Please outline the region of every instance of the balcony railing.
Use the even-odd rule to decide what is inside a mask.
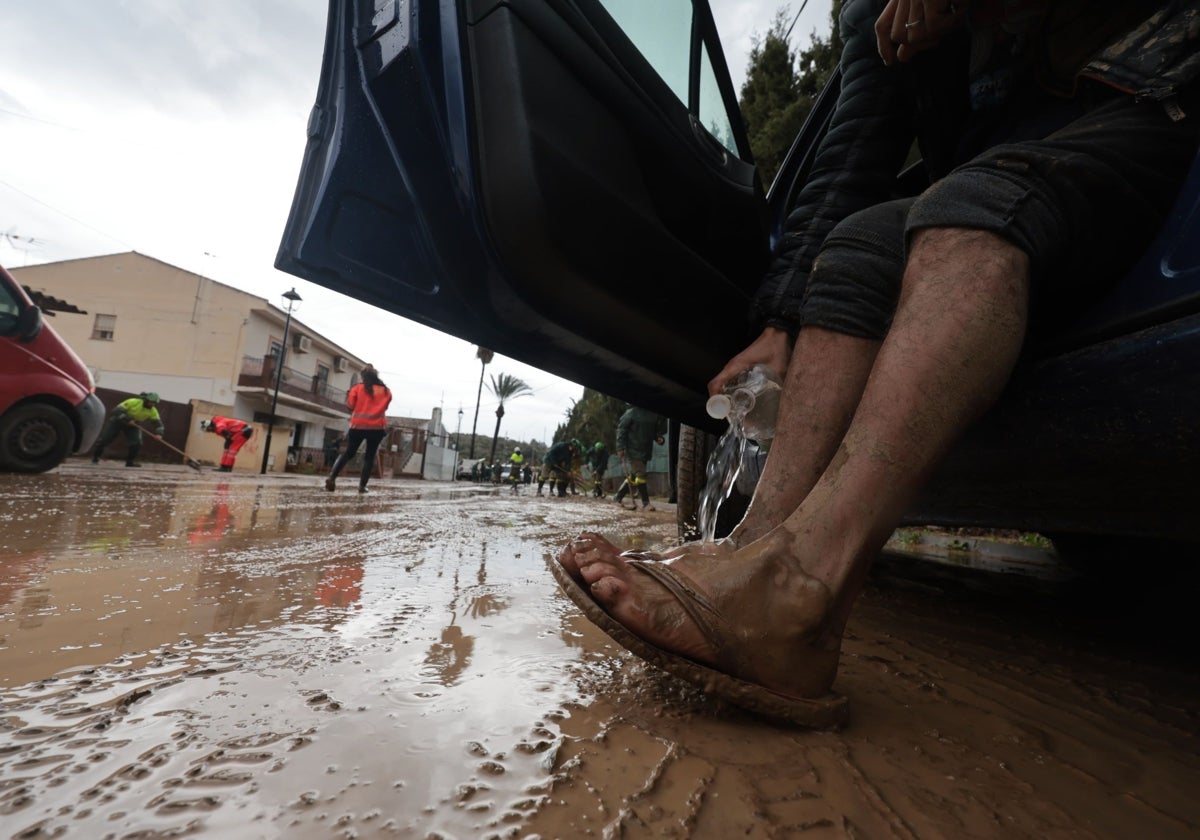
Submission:
[[[317,376],[300,372],[285,365],[282,370],[279,390],[281,394],[286,394],[341,411],[346,412],[346,391],[333,387]],[[277,360],[275,356],[261,357],[244,356],[237,384],[241,387],[262,388],[267,391],[274,392]]]

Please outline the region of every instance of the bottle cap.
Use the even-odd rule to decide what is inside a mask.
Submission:
[[[715,419],[724,419],[728,416],[733,403],[728,396],[724,394],[717,394],[710,397],[706,403],[706,410],[709,416]]]

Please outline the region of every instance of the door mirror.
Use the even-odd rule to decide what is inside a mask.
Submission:
[[[20,313],[17,319],[15,332],[18,340],[24,343],[33,342],[40,334],[44,325],[42,313],[38,306],[29,306]]]

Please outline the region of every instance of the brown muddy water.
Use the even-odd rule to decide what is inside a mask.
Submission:
[[[314,478],[198,475],[181,467],[138,471],[73,464],[42,476],[5,476],[0,508],[0,837],[140,838],[198,836],[226,838],[917,837],[1196,837],[1200,832],[1200,678],[1193,650],[1195,612],[1171,613],[1159,595],[1091,588],[1057,574],[1000,576],[965,568],[934,570],[901,558],[881,561],[852,618],[837,688],[851,699],[851,721],[840,733],[797,732],[720,705],[614,648],[557,590],[545,564],[570,535],[592,527],[632,547],[659,547],[674,538],[673,509],[634,514],[583,496],[563,500],[476,492],[460,486],[375,482],[370,495],[324,493]]]

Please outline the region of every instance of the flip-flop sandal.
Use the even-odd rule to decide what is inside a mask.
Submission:
[[[636,635],[608,613],[574,577],[557,561],[551,560],[551,571],[567,596],[584,612],[585,616],[619,644],[645,661],[698,687],[706,693],[758,714],[812,729],[833,729],[843,724],[847,718],[848,704],[844,696],[832,693],[820,698],[793,697],[714,669],[677,654],[662,649]],[[640,572],[648,575],[670,592],[716,650],[723,651],[733,636],[718,610],[678,572],[662,562],[631,559],[626,554],[626,562]],[[728,652],[722,659],[730,661]]]

